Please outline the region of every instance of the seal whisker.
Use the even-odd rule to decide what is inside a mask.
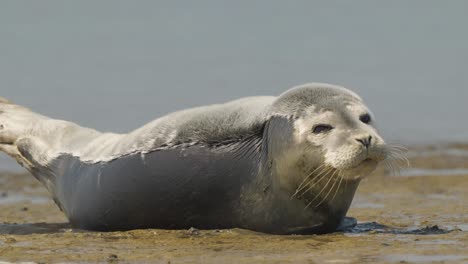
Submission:
[[[407,151],[399,149],[394,149],[390,147],[389,150],[390,150],[389,154],[391,158],[399,160],[406,163],[408,168],[410,165],[410,163],[407,157],[404,155]]]
[[[403,166],[410,167],[411,165],[409,159],[406,157],[402,155],[404,154],[396,154],[400,157],[398,157],[401,162],[406,164],[402,165]]]
[[[348,180],[346,176],[345,178],[344,172],[340,170],[339,173],[341,177],[345,180],[345,185],[344,189],[347,189]]]
[[[387,146],[387,149],[400,151],[403,152],[408,152],[408,149],[404,148],[397,147],[393,146]]]
[[[317,181],[310,185],[309,186],[306,190],[302,191],[301,195],[305,194],[306,193],[316,185],[323,179],[330,174],[333,170],[333,168],[329,168],[324,175],[321,176]],[[313,179],[309,182],[312,183]],[[314,179],[316,178],[315,176]]]
[[[393,169],[392,164],[392,162],[390,158],[388,158],[383,161],[383,165],[384,165],[386,169],[391,170]]]
[[[308,203],[304,209],[308,208],[312,203],[314,201],[319,197],[326,188],[330,182],[333,178],[337,171],[336,169],[332,174],[329,179],[325,185],[317,195]]]
[[[297,191],[300,197],[301,196],[304,194],[317,183],[322,180],[323,177],[327,177],[326,176],[331,170],[330,168],[326,167],[324,167],[319,173],[311,178],[310,179],[307,183],[305,183],[301,189],[297,190]]]
[[[390,152],[390,154],[394,154],[399,155],[403,157],[404,157],[404,155],[406,152],[399,149],[395,149],[389,148]]]
[[[343,178],[342,173],[341,175],[341,171],[339,171],[338,176],[340,178],[338,186],[331,200],[329,201],[332,202],[339,191],[339,189],[341,185]]]
[[[397,175],[401,175],[401,170],[403,167],[401,166],[396,162],[401,161],[395,158],[390,158],[392,159],[385,160],[385,162],[384,164],[391,170],[391,174],[397,176]]]
[[[386,166],[392,169],[392,174],[395,175],[401,175],[401,169],[405,167],[410,167],[410,162],[407,157],[405,157],[402,150],[398,149],[390,149],[389,154],[388,152],[388,157],[385,161],[385,164],[389,164]]]
[[[410,167],[410,161],[405,157],[402,154],[398,153],[391,153],[390,156],[392,162],[400,169],[404,167]]]
[[[393,162],[393,160],[386,160],[386,163],[391,172],[391,175],[397,175],[397,170]]]
[[[339,177],[339,173],[334,177],[334,181],[328,192],[315,207],[318,207],[319,206],[325,201],[332,191],[338,180],[337,178]],[[335,190],[338,191],[338,190],[339,189]],[[335,193],[336,195],[336,192]]]
[[[395,144],[390,144],[386,146],[388,147],[387,148],[397,149],[407,152],[408,150],[409,149],[401,145]]]
[[[304,179],[297,188],[295,194],[297,194],[297,191],[301,189],[306,182],[313,174],[315,172],[321,168],[322,168],[327,165],[326,164],[322,164],[315,169],[306,177]],[[294,197],[294,196],[295,195],[291,196]]]
[[[298,187],[298,189],[303,186],[303,185],[313,174],[313,173],[327,165],[323,164],[322,164],[315,169],[306,177],[304,179]]]
[[[308,180],[301,188],[297,190],[297,192],[299,195],[300,196],[307,192],[311,188],[317,183],[331,171],[331,169],[327,167],[324,167],[319,173]],[[315,183],[313,182],[318,178],[319,178]],[[312,176],[312,174],[309,175]]]
[[[327,174],[330,169],[331,171],[331,168],[324,166],[319,173],[313,177],[306,183],[300,188],[299,188],[295,191],[298,193],[300,192],[311,184],[314,180],[315,179],[321,175],[322,175],[322,177]],[[312,176],[314,172],[312,172],[305,178],[310,178],[310,176]],[[321,180],[319,178],[319,180],[317,182]],[[326,173],[323,175],[321,174]]]

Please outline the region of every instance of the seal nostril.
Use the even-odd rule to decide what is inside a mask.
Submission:
[[[366,138],[356,138],[356,142],[357,141],[367,148],[369,148],[370,144],[371,144],[372,136],[370,136]]]

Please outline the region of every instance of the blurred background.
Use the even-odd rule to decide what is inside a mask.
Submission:
[[[106,131],[127,132],[169,112],[189,107],[222,102],[246,96],[261,95],[278,95],[290,87],[307,82],[327,82],[351,88],[362,96],[375,114],[382,133],[388,141],[404,144],[418,144],[462,142],[468,139],[466,116],[468,112],[468,15],[468,1],[288,1],[16,1],[1,1],[0,8],[0,95],[43,114]],[[0,154],[1,170],[22,171],[13,160]]]

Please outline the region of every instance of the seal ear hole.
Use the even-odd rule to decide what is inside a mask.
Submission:
[[[318,134],[328,132],[334,128],[330,125],[326,124],[319,124],[315,126],[314,126],[312,131],[314,134]]]
[[[371,122],[371,118],[369,114],[367,113],[365,114],[364,114],[359,117],[360,121],[366,124],[369,124]]]

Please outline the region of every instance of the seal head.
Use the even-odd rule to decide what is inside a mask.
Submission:
[[[271,193],[272,204],[271,211],[278,211],[286,212],[283,220],[280,212],[276,214],[276,221],[282,223],[287,233],[300,233],[312,230],[316,233],[333,231],[346,214],[360,180],[370,174],[380,162],[388,157],[387,145],[378,133],[373,120],[373,115],[358,95],[344,88],[326,84],[308,84],[291,89],[277,98],[271,107],[271,117],[268,123],[265,134],[268,144],[268,158],[269,169],[263,169],[271,175],[270,181],[266,181]]]

